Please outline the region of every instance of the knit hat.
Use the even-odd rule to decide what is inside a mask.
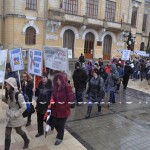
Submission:
[[[43,72],[42,78],[43,76],[48,78],[48,74],[45,72]]]

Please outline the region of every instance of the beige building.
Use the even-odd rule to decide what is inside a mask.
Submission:
[[[120,57],[120,53],[116,49],[126,49],[127,45],[125,41],[130,31],[133,35],[132,41],[134,44],[134,50],[138,50],[142,49],[147,45],[149,32],[150,32],[150,0],[0,0],[0,49],[10,49],[20,47],[24,50],[29,50],[27,48],[42,49],[44,45],[48,46],[61,47],[67,48],[72,50],[72,54],[73,58],[78,58],[81,53],[84,53],[85,57],[90,59],[93,58],[97,58],[101,57],[105,59],[109,59],[112,57]]]

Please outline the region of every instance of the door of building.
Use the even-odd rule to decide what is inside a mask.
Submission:
[[[110,35],[106,35],[104,38],[103,49],[103,59],[108,60],[110,59],[111,55],[112,41],[112,37]]]
[[[84,52],[85,58],[90,59],[94,58],[93,57],[94,47],[94,37],[93,33],[90,32],[86,34],[84,48]]]

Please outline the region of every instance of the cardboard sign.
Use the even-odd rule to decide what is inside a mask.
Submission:
[[[44,49],[45,65],[46,67],[54,70],[63,71],[67,71],[69,70],[68,59],[68,49],[55,47],[49,47],[45,46]]]
[[[43,52],[40,50],[33,49],[29,49],[28,52],[28,73],[35,75],[42,76],[43,61]]]
[[[0,83],[3,83],[4,81],[5,73],[5,69],[7,58],[7,54],[8,50],[0,50]]]
[[[122,54],[122,60],[129,60],[130,58],[130,50],[124,50]]]
[[[22,55],[22,49],[20,48],[14,48],[16,49],[9,50],[9,54],[11,67],[12,71],[15,71],[24,70],[24,65]]]

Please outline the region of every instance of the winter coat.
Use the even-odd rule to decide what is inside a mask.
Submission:
[[[35,92],[35,96],[36,96],[38,97],[36,103],[37,101],[36,108],[37,113],[41,114],[45,114],[46,110],[47,112],[47,107],[48,107],[51,96],[52,90],[52,84],[51,80],[48,79],[47,83],[44,85],[42,82],[42,80],[39,84],[38,87]]]
[[[93,77],[91,79],[89,82],[89,85],[86,93],[90,96],[89,97],[90,101],[95,101],[96,102],[100,101],[102,97],[102,93],[104,90],[104,82],[103,77],[102,79],[99,75],[97,78]]]
[[[132,69],[129,65],[125,65],[124,68],[124,77],[129,77],[132,73]]]
[[[6,111],[6,126],[9,127],[19,127],[24,125],[24,120],[22,114],[26,109],[26,106],[24,98],[22,94],[19,94],[18,97],[18,101],[19,105],[16,103],[15,94],[17,91],[18,93],[16,79],[12,78],[7,78],[9,79],[5,80],[7,83],[12,84],[15,88],[14,87],[14,92],[12,93],[13,95],[13,100],[11,101],[9,97],[7,98],[2,99],[7,105],[8,103],[8,109]],[[20,107],[18,106],[20,105]]]
[[[32,98],[33,92],[32,93],[33,86],[33,82],[31,81],[27,81],[27,85],[26,87],[24,81],[21,81],[21,85],[22,91],[23,93],[28,95],[29,101],[32,102]]]
[[[119,78],[119,73],[118,72],[115,64],[113,64],[109,67],[111,68],[110,74],[109,72],[106,82],[107,85],[108,83],[108,90],[111,91],[115,91],[116,89],[117,82]]]
[[[84,57],[85,56],[80,56],[79,58],[79,62],[82,63],[84,63],[85,62]]]
[[[59,73],[55,75],[53,81],[53,91],[52,96],[54,103],[51,107],[52,113],[51,115],[56,118],[68,118],[68,117],[70,114],[70,103],[68,102],[73,102],[74,98],[74,93],[73,95],[72,87],[68,84],[66,79],[64,75],[65,74]],[[58,77],[61,81],[61,85],[59,86],[58,87],[57,81]]]
[[[104,83],[106,81],[108,74],[106,73],[104,68],[100,68],[99,73],[99,75],[104,79]]]
[[[77,89],[84,89],[86,86],[86,82],[88,77],[86,71],[80,68],[80,69],[75,69],[75,70],[72,77],[74,82],[74,87]],[[76,68],[76,66],[74,67]]]

